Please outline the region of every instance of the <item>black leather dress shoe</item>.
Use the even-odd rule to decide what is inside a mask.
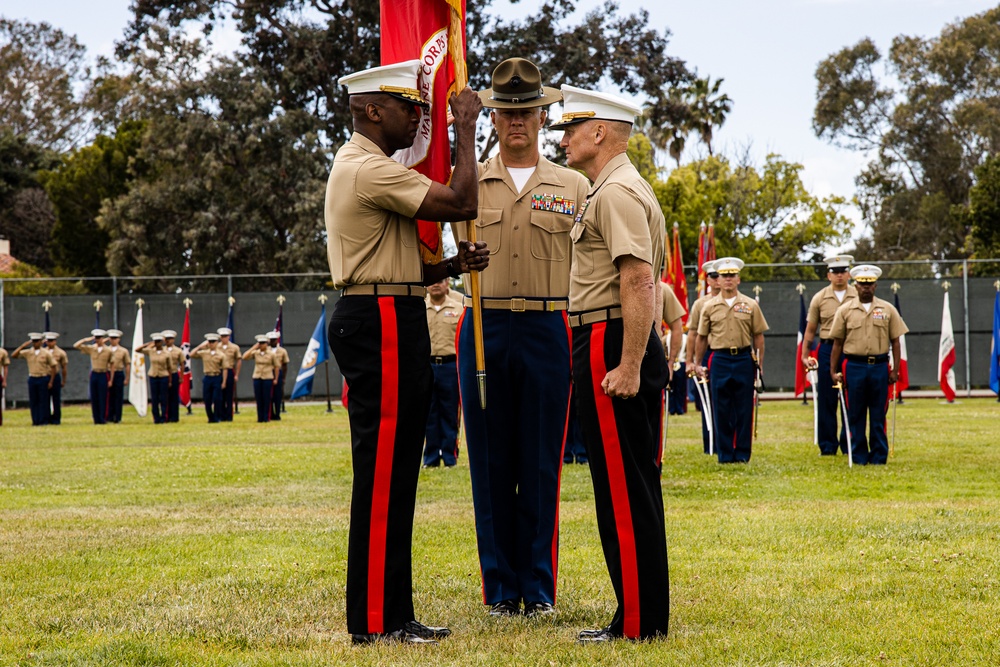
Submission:
[[[352,634],[351,638],[352,644],[359,645],[364,645],[378,643],[395,643],[412,644],[435,645],[439,643],[433,639],[421,637],[404,629],[400,629],[395,631],[384,633],[358,634]]]
[[[427,626],[415,620],[413,620],[404,624],[403,630],[408,633],[424,639],[434,640],[448,637],[451,633],[450,629],[446,627],[435,627]]]
[[[489,615],[496,617],[508,617],[520,615],[520,601],[513,599],[509,599],[498,602],[492,605],[489,611]]]
[[[525,602],[523,614],[528,617],[553,615],[556,611],[555,607],[550,603],[542,601],[538,602]]]
[[[583,644],[610,642],[622,638],[622,635],[612,633],[609,627],[599,629],[581,631],[578,636],[578,643]]]

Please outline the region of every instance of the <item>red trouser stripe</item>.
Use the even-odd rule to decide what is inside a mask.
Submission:
[[[373,633],[384,632],[384,589],[388,510],[391,487],[392,468],[398,415],[398,383],[399,371],[397,323],[393,297],[378,297],[381,323],[381,388],[380,419],[370,523],[368,575],[368,630]]]
[[[602,383],[607,371],[604,359],[604,342],[606,323],[602,322],[593,325],[591,330],[590,359],[593,391],[606,463],[621,560],[622,577],[624,636],[638,638],[640,631],[639,587],[635,537],[632,524],[631,511],[617,426],[611,398],[604,393]]]

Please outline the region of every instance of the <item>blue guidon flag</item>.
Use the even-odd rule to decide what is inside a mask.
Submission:
[[[318,366],[329,359],[329,350],[326,331],[325,305],[321,309],[321,314],[307,347],[291,396],[292,400],[311,394],[314,376]]]

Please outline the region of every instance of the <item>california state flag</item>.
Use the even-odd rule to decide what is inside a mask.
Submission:
[[[447,118],[448,98],[455,89],[456,73],[454,58],[464,59],[465,29],[465,0],[380,0],[381,28],[381,64],[386,65],[417,59],[422,63],[419,84],[422,97],[430,103],[430,110],[421,113],[420,125],[413,146],[395,153],[393,159],[424,174],[434,181],[446,183],[451,176],[451,156]],[[442,258],[441,227],[437,222],[417,221],[423,261],[436,264]],[[454,35],[451,30],[453,11],[456,16],[461,35]],[[460,39],[461,53],[455,53],[456,39]]]
[[[938,381],[949,403],[954,401],[956,390],[956,382],[953,367],[956,359],[954,338],[949,301],[949,294],[945,291],[944,296],[938,366]]]

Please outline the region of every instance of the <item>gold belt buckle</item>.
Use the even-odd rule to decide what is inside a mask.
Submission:
[[[730,347],[730,353],[733,357],[734,356],[738,355],[738,348],[736,347]]]
[[[874,356],[869,356],[868,355],[867,360],[868,365],[873,365],[876,363],[875,358]]]
[[[510,301],[510,310],[513,312],[525,312],[525,298],[511,298]]]

